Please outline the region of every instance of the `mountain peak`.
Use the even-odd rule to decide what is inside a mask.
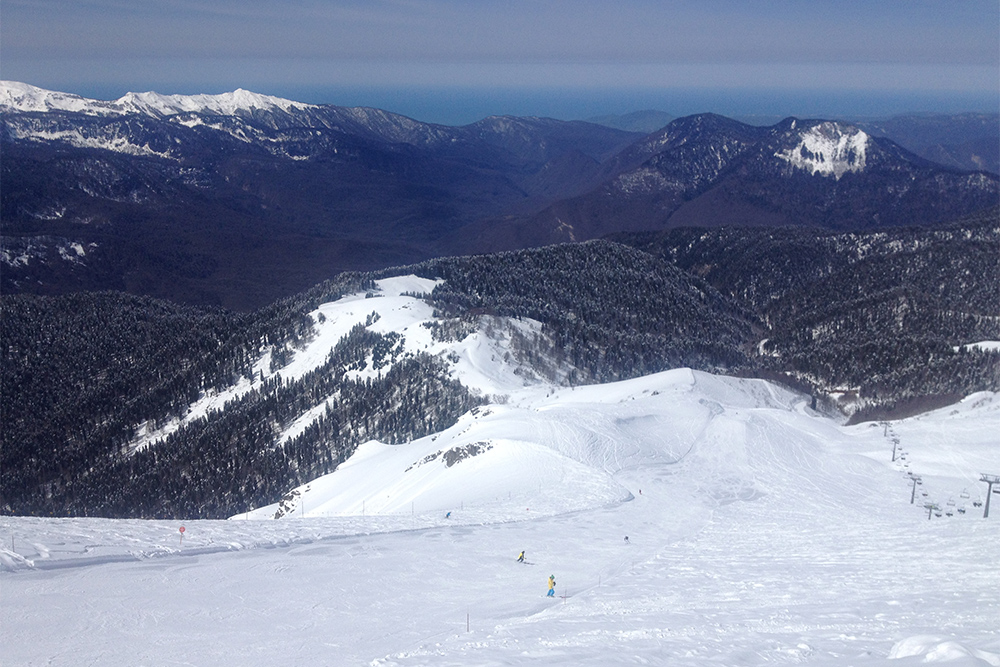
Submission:
[[[241,111],[265,110],[272,111],[278,109],[286,112],[313,106],[273,96],[256,93],[240,88],[232,92],[217,94],[177,95],[165,95],[154,92],[135,93],[131,91],[112,104],[127,112],[140,112],[152,115],[167,116],[182,113],[195,113],[229,115],[235,115]]]

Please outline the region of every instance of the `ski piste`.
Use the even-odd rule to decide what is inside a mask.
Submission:
[[[908,456],[892,462],[893,444],[877,423],[848,426],[810,411],[808,399],[771,383],[679,370],[596,387],[519,389],[506,404],[465,416],[454,429],[405,444],[367,443],[331,476],[302,485],[308,515],[273,519],[276,507],[252,509],[227,521],[126,521],[0,516],[1,664],[212,664],[219,667],[263,667],[276,664],[359,664],[394,667],[538,662],[557,667],[624,665],[622,656],[685,667],[718,664],[764,667],[793,663],[827,667],[893,667],[955,658],[953,665],[998,665],[1000,601],[995,594],[1000,552],[996,549],[997,517],[983,518],[985,486],[978,472],[999,472],[1000,395],[980,393],[944,409],[892,424]],[[966,514],[929,519],[919,500],[912,505],[910,472],[921,477],[927,502],[967,504]],[[558,603],[545,602],[545,576],[508,565],[524,549],[565,587]],[[446,468],[439,457],[406,473],[411,465],[439,452],[489,440],[494,448]]]

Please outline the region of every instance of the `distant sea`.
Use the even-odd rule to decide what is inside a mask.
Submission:
[[[804,118],[868,119],[911,113],[999,112],[1000,96],[997,92],[967,93],[942,92],[802,91],[755,89],[572,88],[464,87],[305,86],[291,84],[260,87],[246,84],[252,91],[309,103],[375,107],[405,115],[420,121],[451,125],[469,124],[492,115],[538,116],[567,120],[577,120],[649,110],[661,111],[676,117],[705,112],[712,112],[757,124],[771,124],[789,115]],[[100,99],[115,99],[127,91],[98,88],[66,90]],[[230,89],[191,88],[189,84],[181,89],[156,89],[162,94],[221,93]]]
[[[659,110],[678,117],[703,112],[712,112],[753,122],[755,118],[765,125],[785,117],[854,119],[879,118],[909,113],[997,112],[1000,108],[1000,96],[994,93],[853,92],[765,90],[645,89],[576,89],[456,88],[341,88],[300,88],[278,91],[262,91],[303,102],[375,107],[399,113],[421,121],[450,125],[464,125],[492,115],[537,116],[573,120],[645,110]]]

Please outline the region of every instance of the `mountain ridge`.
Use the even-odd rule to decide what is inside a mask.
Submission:
[[[116,289],[198,305],[216,305],[247,311],[304,289],[340,271],[374,270],[428,259],[587,240],[613,233],[683,226],[802,225],[846,230],[915,224],[936,225],[997,203],[998,177],[935,165],[863,130],[832,121],[788,119],[770,127],[752,126],[711,113],[677,119],[650,135],[625,132],[585,122],[497,115],[459,128],[429,124],[378,109],[309,105],[244,92],[212,96],[126,95],[145,110],[80,98],[19,85],[27,91],[20,106],[52,111],[23,111],[0,105],[2,247],[0,285],[4,291],[54,294],[81,289]],[[17,86],[7,83],[5,99],[14,99]]]
[[[615,160],[604,183],[588,194],[559,202],[519,225],[517,234],[530,227],[538,244],[566,241],[566,227],[571,226],[577,239],[601,236],[621,230],[627,224],[635,232],[685,226],[766,225],[783,224],[845,230],[912,225],[916,214],[922,224],[939,224],[968,213],[994,206],[1000,196],[997,177],[986,172],[962,172],[940,167],[882,138],[875,138],[854,127],[832,121],[789,118],[771,127],[752,126],[710,114],[680,119],[625,149]],[[962,191],[962,204],[951,197]]]

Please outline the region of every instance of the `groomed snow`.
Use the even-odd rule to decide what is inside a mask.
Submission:
[[[808,409],[806,399],[763,381],[723,378],[682,369],[611,385],[568,389],[539,384],[510,391],[505,404],[481,407],[441,434],[395,447],[368,442],[334,474],[308,484],[282,520],[258,520],[274,508],[245,513],[231,521],[127,521],[6,517],[0,518],[1,661],[3,665],[160,664],[225,665],[781,665],[1000,665],[1000,504],[983,520],[981,471],[1000,474],[1000,395],[979,393],[952,407],[894,423],[845,427]],[[479,443],[479,453],[445,466],[444,453]],[[967,512],[927,519],[927,501]],[[547,575],[557,577],[557,598],[545,598]],[[913,506],[909,472],[923,477]],[[523,548],[529,565],[514,562]]]

